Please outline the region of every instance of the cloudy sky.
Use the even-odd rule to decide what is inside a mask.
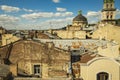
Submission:
[[[69,24],[72,24],[72,19],[77,15],[79,10],[82,10],[82,14],[88,18],[89,23],[94,23],[100,20],[101,11],[103,3],[103,0],[0,0],[0,26],[2,26],[7,29],[44,29],[59,28],[63,27]],[[116,18],[120,18],[120,0],[115,0],[115,6],[117,9]]]

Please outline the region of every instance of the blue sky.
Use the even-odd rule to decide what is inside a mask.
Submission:
[[[56,28],[60,28],[65,26],[69,24],[72,24],[72,19],[77,15],[79,10],[82,10],[82,14],[88,18],[89,23],[94,23],[100,20],[100,12],[103,6],[103,0],[0,0],[0,25],[8,29],[45,29]],[[116,18],[120,18],[120,0],[115,0],[115,6],[117,9]]]

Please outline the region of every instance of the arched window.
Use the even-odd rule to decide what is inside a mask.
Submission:
[[[114,17],[111,15],[110,18],[111,19]]]
[[[112,3],[111,5],[111,9],[113,7]]]
[[[108,4],[106,4],[106,8],[108,8]]]
[[[107,15],[107,19],[109,19],[109,15]]]
[[[95,80],[109,80],[109,74],[105,72],[101,72],[97,74],[97,79]]]

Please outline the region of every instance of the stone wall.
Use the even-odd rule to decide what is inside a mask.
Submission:
[[[53,31],[53,33],[57,33],[57,36],[61,37],[59,38],[68,39],[78,38],[81,39],[86,39],[86,32],[85,31],[81,31],[77,30],[78,31],[74,30],[76,31],[69,30],[71,31],[67,30],[55,30],[57,31]]]
[[[10,58],[9,58],[11,63],[14,64],[18,65],[18,70],[28,75],[32,75],[34,74],[33,67],[34,69],[34,65],[40,65],[40,69],[41,73],[39,75],[43,77],[49,77],[48,73],[50,69],[51,70],[65,71],[66,72],[67,70],[62,68],[69,62],[70,62],[70,53],[64,50],[57,48],[52,45],[53,46],[48,47],[48,44],[44,44],[40,42],[29,40],[22,40],[14,43],[13,42],[13,46],[10,54]],[[55,73],[54,76],[56,75]]]
[[[38,78],[24,78],[20,77],[22,78],[17,77],[19,78],[14,78],[14,80],[71,80],[68,78],[46,78],[48,79],[44,78],[46,79]]]
[[[12,42],[14,42],[19,40],[21,39],[17,37],[12,34],[3,34],[2,37],[2,46],[4,46],[11,43]]]
[[[98,38],[99,39],[105,39],[110,41],[113,40],[117,42],[117,44],[118,42],[120,46],[120,36],[119,38],[120,32],[120,27],[108,24],[105,25],[101,26],[99,26],[99,28],[95,31],[93,33],[92,38],[94,39]]]
[[[56,47],[68,50],[68,48],[70,45],[72,49],[79,49],[81,47],[91,48],[91,49],[99,46],[103,46],[107,44],[108,41],[95,39],[86,39],[88,40],[84,39],[34,39],[40,41],[44,43],[49,42],[53,42],[54,43]]]

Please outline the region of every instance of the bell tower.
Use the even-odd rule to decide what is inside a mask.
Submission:
[[[115,1],[113,0],[103,0],[104,5],[103,3],[102,16],[102,22],[106,24],[109,23],[107,24],[111,24],[115,25],[116,23],[115,16],[116,12],[116,8],[114,7]]]

